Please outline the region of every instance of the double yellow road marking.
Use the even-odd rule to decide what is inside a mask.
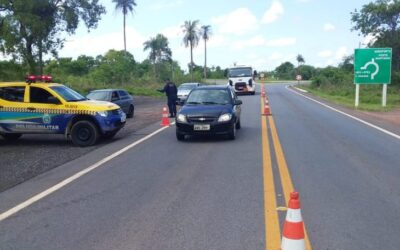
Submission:
[[[263,116],[261,120],[262,135],[263,165],[264,200],[265,218],[265,230],[266,248],[267,250],[274,249],[280,249],[281,236],[280,229],[277,203],[276,198],[275,184],[273,172],[272,153],[268,135],[267,119]],[[295,190],[293,185],[279,138],[276,128],[274,120],[272,116],[268,116],[268,123],[271,134],[274,151],[279,172],[279,176],[282,187],[284,198],[286,202],[285,206],[287,206],[288,200],[291,192]],[[306,229],[305,234],[306,249],[310,250],[312,249]],[[264,105],[264,100],[261,98],[261,111],[263,111]]]

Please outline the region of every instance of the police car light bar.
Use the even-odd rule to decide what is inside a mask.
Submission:
[[[39,81],[47,83],[51,83],[52,81],[52,77],[47,75],[36,76],[34,75],[28,75],[30,76],[26,76],[25,79],[27,83],[36,83],[34,82]]]

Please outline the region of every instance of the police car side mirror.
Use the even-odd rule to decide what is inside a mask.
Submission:
[[[48,97],[47,102],[50,104],[61,104],[61,103],[56,97],[52,96],[50,97]]]

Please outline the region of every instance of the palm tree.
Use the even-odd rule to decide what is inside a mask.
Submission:
[[[191,75],[192,81],[193,79],[193,64],[194,66],[193,59],[193,48],[197,46],[199,41],[199,31],[198,27],[199,23],[199,19],[194,21],[185,21],[184,25],[182,25],[182,27],[184,35],[183,42],[185,46],[186,47],[190,47],[191,58],[190,67],[189,67]]]
[[[298,62],[298,66],[300,66],[300,64],[304,64],[305,62],[304,57],[300,54],[298,54],[296,58],[297,62]]]
[[[112,2],[116,4],[115,7],[116,10],[122,10],[123,16],[123,21],[124,39],[124,50],[126,53],[126,29],[125,31],[126,23],[126,16],[128,13],[129,12],[133,13],[134,6],[136,6],[137,5],[135,1],[136,0],[112,0]]]
[[[297,72],[296,74],[299,74],[299,69],[300,65],[305,63],[304,57],[300,54],[298,54],[296,58],[296,59],[298,63]]]
[[[156,64],[161,62],[164,61],[171,61],[172,56],[172,52],[170,48],[169,49],[169,44],[168,40],[165,36],[161,34],[157,34],[156,38],[151,38],[143,44],[144,46],[144,51],[149,50],[150,50],[149,56],[149,60],[153,63],[155,74],[156,72]]]
[[[201,25],[200,35],[204,41],[205,47],[205,54],[204,71],[204,77],[206,80],[207,76],[207,42],[209,39],[211,34],[212,34],[211,30],[211,26],[209,25],[203,25],[202,27]]]

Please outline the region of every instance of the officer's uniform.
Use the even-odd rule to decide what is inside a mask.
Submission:
[[[168,104],[169,112],[171,117],[175,117],[176,113],[176,109],[177,93],[177,88],[175,84],[173,82],[169,81],[164,87],[161,91],[166,93],[166,95],[168,99]]]

